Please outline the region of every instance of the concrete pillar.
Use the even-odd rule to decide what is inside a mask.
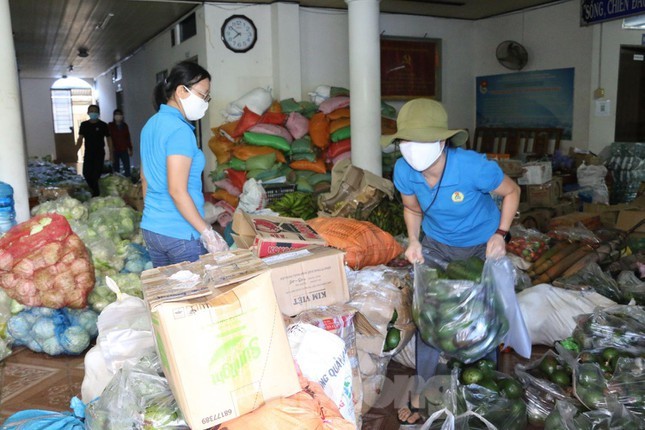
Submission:
[[[0,76],[4,77],[0,88],[0,130],[3,130],[0,146],[0,180],[9,184],[13,187],[17,222],[23,222],[30,218],[29,207],[28,180],[25,145],[22,121],[22,113],[16,57],[13,39],[9,4],[9,0],[0,0],[0,58],[5,58],[0,63]]]
[[[352,164],[378,175],[382,175],[382,153],[380,145],[381,125],[380,60],[379,9],[379,0],[346,0],[348,9],[350,73],[351,111],[351,122]]]

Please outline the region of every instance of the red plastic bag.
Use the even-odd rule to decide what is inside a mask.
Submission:
[[[232,137],[236,139],[240,137],[249,129],[255,125],[260,121],[261,116],[248,109],[245,105],[242,116],[238,121],[238,123],[232,135]]]

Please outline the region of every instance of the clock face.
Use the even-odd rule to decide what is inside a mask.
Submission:
[[[230,17],[223,23],[221,31],[221,37],[226,47],[235,52],[247,52],[253,47],[257,40],[257,30],[252,20],[245,16],[241,15],[234,15]]]

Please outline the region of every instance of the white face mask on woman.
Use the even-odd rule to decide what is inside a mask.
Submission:
[[[187,119],[191,121],[196,121],[202,118],[208,108],[208,103],[201,97],[194,94],[188,87],[184,86],[185,89],[189,92],[189,96],[185,99],[179,98],[182,108]]]
[[[414,169],[420,172],[424,171],[435,163],[441,155],[442,152],[445,145],[440,141],[435,142],[404,142],[400,144],[401,153],[406,162]]]

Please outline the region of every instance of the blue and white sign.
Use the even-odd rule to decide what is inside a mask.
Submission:
[[[573,123],[573,102],[575,69],[571,68],[557,69],[476,77],[477,92],[476,103],[476,127],[557,128],[563,128],[563,139],[567,140],[571,139]]]
[[[581,25],[587,25],[611,20],[620,19],[631,16],[645,13],[645,0],[581,0]]]

